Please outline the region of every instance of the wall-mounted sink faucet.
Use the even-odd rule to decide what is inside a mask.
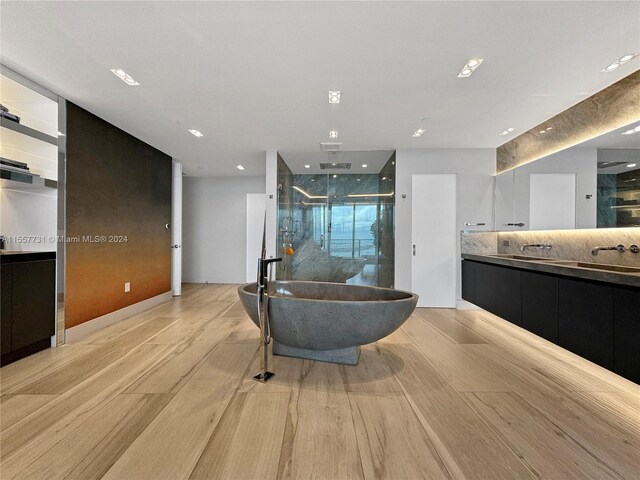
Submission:
[[[640,252],[640,248],[636,245],[634,244],[629,247],[629,251],[632,253],[636,254]]]
[[[611,251],[615,250],[621,253],[625,253],[626,249],[623,244],[620,244],[616,246],[607,247],[603,247],[601,246],[595,247],[591,250],[591,254],[594,256],[598,255],[599,251]]]
[[[551,244],[540,243],[542,244],[525,244],[521,246],[520,247],[520,251],[524,253],[527,248],[537,248],[541,250],[545,250],[544,249],[548,250],[552,248]]]

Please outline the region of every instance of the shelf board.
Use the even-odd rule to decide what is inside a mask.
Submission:
[[[8,188],[16,190],[49,189],[57,189],[58,183],[57,181],[48,179],[26,172],[18,172],[0,167],[0,188]]]
[[[56,146],[58,145],[58,140],[57,138],[34,129],[13,121],[0,117],[0,125],[5,128],[12,130],[19,133]]]

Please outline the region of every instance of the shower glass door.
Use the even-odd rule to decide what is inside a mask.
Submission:
[[[277,271],[277,278],[283,280],[299,280],[374,285],[389,287],[393,286],[393,213],[394,201],[392,177],[387,174],[332,173],[328,174],[293,174],[284,162],[279,163],[278,226],[278,248],[283,260]]]

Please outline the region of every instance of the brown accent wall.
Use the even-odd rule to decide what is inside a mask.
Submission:
[[[171,262],[171,233],[165,226],[171,219],[171,194],[172,158],[74,104],[67,102],[67,202],[66,206],[67,238],[80,241],[68,242],[66,252],[66,329],[170,290]],[[107,240],[87,241],[86,237],[104,236]],[[131,292],[124,293],[124,282],[131,282]],[[110,241],[112,236],[126,237],[126,241]]]
[[[496,172],[500,173],[568,148],[634,122],[640,120],[640,69],[588,98],[497,148]]]

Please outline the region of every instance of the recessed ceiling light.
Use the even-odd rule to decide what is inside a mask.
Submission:
[[[601,70],[601,72],[611,72],[617,69],[622,65],[625,64],[633,59],[639,55],[638,53],[633,54],[629,53],[621,57],[619,60],[615,61],[606,67]]]
[[[357,180],[358,182],[362,180],[360,179],[359,177]]]
[[[500,136],[504,136],[508,135],[514,131],[516,129],[512,127],[510,127],[504,130],[500,133],[499,134]]]
[[[419,129],[415,131],[412,136],[415,137],[419,137],[427,130],[423,129]]]
[[[129,85],[132,86],[136,86],[141,85],[136,81],[129,75],[121,69],[110,69],[110,71],[124,82]]]
[[[237,165],[236,168],[239,170],[245,170],[245,167],[241,165]]]
[[[310,167],[311,166],[307,164],[305,165],[304,166],[305,169],[309,169]]]
[[[340,102],[340,98],[341,94],[340,91],[329,91],[328,93],[329,103],[332,104],[339,104]]]
[[[337,174],[335,174],[334,173],[333,178],[337,178]]]
[[[639,55],[637,54],[626,54],[617,61],[619,62],[617,63],[622,64],[626,63]]]
[[[192,134],[197,137],[203,137],[203,135],[199,130],[195,129],[189,129],[188,131]]]
[[[619,62],[615,62],[602,69],[601,72],[610,72],[616,70],[620,65],[620,63]]]
[[[336,130],[330,130],[329,133],[329,138],[334,139],[338,138],[338,131]]]
[[[367,168],[368,165],[366,164],[362,164],[362,168]]]
[[[483,58],[474,58],[470,59],[457,76],[460,78],[465,78],[470,77],[473,72],[478,68],[483,61]]]
[[[331,165],[335,167],[336,165],[337,167],[337,163],[331,163]]]
[[[635,163],[631,163],[626,165],[627,168],[631,168],[636,167],[637,164]]]
[[[633,128],[621,133],[621,134],[626,135],[628,135],[640,132],[640,124]]]
[[[311,182],[315,182],[315,179],[311,179]]]

